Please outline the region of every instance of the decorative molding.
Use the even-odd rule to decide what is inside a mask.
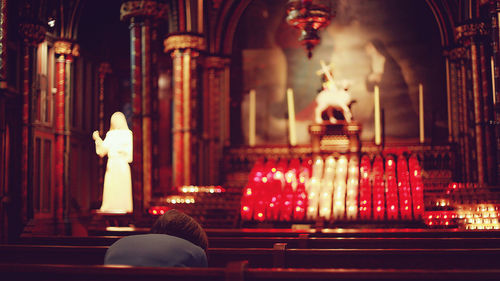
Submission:
[[[102,62],[99,67],[98,71],[99,75],[103,75],[104,76],[109,73],[112,73],[112,70],[109,62]]]
[[[486,25],[483,21],[479,23],[474,23],[462,25],[455,28],[455,36],[457,41],[461,41],[468,38],[468,37],[481,36],[487,35]]]
[[[79,57],[80,53],[80,49],[79,44],[75,43],[74,42],[72,46],[71,55],[74,57]]]
[[[205,68],[212,68],[221,69],[229,65],[230,64],[230,60],[229,58],[213,56],[207,56],[209,57],[205,57],[204,64]]]
[[[166,18],[168,11],[168,5],[166,4],[156,2],[158,1],[146,0],[139,1],[129,1],[122,4],[120,10],[120,19],[123,21],[128,20],[132,18],[139,17],[146,17],[159,19],[162,18]]]
[[[172,35],[168,37],[164,40],[164,52],[166,53],[173,50],[180,49],[194,49],[200,51],[206,50],[206,43],[204,38],[200,36],[196,35],[186,34],[179,34],[177,35]]]
[[[0,3],[0,81],[0,88],[3,89],[7,88],[7,58],[7,19],[8,21],[7,12],[7,0],[1,0]]]
[[[467,57],[467,53],[465,48],[463,47],[458,47],[444,52],[444,55],[448,57],[449,59],[454,61],[457,60],[464,59]]]
[[[32,23],[21,23],[19,27],[20,34],[22,35],[23,39],[24,42],[29,45],[36,45],[44,41],[45,39],[46,29],[43,25]]]

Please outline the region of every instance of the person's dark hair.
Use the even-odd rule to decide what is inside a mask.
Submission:
[[[166,211],[161,217],[159,217],[152,227],[150,232],[156,234],[165,234],[181,238],[189,241],[205,250],[205,252],[208,247],[208,239],[206,234],[203,228],[191,217],[186,214],[181,212],[174,209]]]

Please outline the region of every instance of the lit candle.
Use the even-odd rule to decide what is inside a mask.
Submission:
[[[256,94],[254,89],[251,89],[249,95],[249,136],[248,140],[249,142],[249,146],[253,146],[255,145],[256,131]]]
[[[424,143],[425,138],[424,129],[424,110],[423,91],[423,86],[420,82],[419,84],[419,129],[420,143]]]
[[[380,104],[380,100],[379,89],[378,85],[375,85],[374,92],[374,119],[375,125],[374,123],[375,135],[375,144],[380,146],[381,142],[381,119]]]
[[[297,141],[296,140],[296,129],[295,116],[294,101],[293,90],[289,88],[287,91],[288,110],[289,124],[289,137],[290,145],[295,146]]]

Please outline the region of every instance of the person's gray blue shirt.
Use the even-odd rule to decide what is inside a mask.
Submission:
[[[106,252],[104,263],[106,265],[123,265],[140,266],[163,267],[207,267],[207,258],[204,250],[200,247],[184,239],[169,235],[163,234],[145,234],[141,235],[134,235],[125,237],[118,240],[110,246]]]

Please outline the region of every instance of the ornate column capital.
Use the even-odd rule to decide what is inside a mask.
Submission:
[[[120,18],[122,21],[126,21],[132,18],[140,17],[143,18],[155,18],[157,19],[166,17],[168,11],[168,7],[166,4],[155,1],[149,0],[135,0],[131,1],[128,1],[122,4],[120,10]]]
[[[105,76],[107,74],[112,73],[112,70],[110,64],[107,62],[101,62],[99,66],[98,72],[100,76]]]
[[[470,40],[475,37],[480,36],[484,36],[488,34],[486,29],[486,25],[483,21],[478,23],[471,23],[458,26],[455,29],[455,37],[457,41],[458,42],[467,43],[465,44],[470,43]]]
[[[78,57],[79,55],[79,45],[73,42],[65,40],[59,40],[55,42],[54,43],[54,52],[58,55],[70,55],[74,57]]]
[[[167,53],[173,50],[180,49],[194,49],[198,51],[204,51],[206,48],[206,44],[205,39],[201,35],[189,34],[174,34],[167,37],[164,41],[164,52]]]
[[[449,59],[454,61],[462,59],[464,59],[467,57],[467,53],[465,48],[463,47],[457,47],[449,50],[445,50],[444,52],[444,56],[448,57]]]
[[[34,46],[44,41],[45,40],[46,28],[42,25],[34,23],[20,23],[19,30],[25,44]]]

